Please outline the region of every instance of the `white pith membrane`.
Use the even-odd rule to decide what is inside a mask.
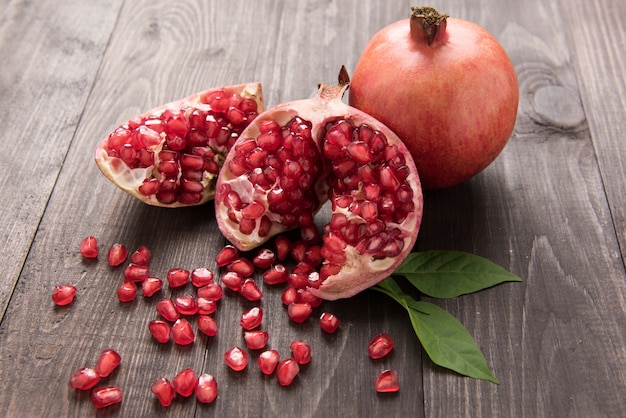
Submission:
[[[319,288],[311,287],[306,288],[314,295],[329,300],[350,297],[370,287],[386,277],[404,260],[415,244],[422,216],[422,194],[419,179],[412,158],[403,143],[390,131],[373,118],[344,104],[340,98],[345,89],[327,94],[323,85],[318,95],[310,99],[292,102],[279,105],[261,114],[243,133],[228,155],[219,176],[216,188],[216,212],[219,228],[226,238],[242,251],[250,250],[259,246],[277,234],[300,225],[285,225],[280,214],[269,211],[268,195],[281,186],[278,179],[268,188],[257,187],[249,180],[250,170],[237,175],[230,169],[240,170],[236,164],[231,166],[232,162],[237,160],[238,146],[245,147],[244,143],[252,139],[256,140],[261,133],[260,126],[264,121],[273,120],[282,128],[297,116],[303,120],[311,122],[311,136],[323,161],[325,160],[323,139],[327,124],[342,120],[357,128],[364,124],[383,133],[389,145],[393,145],[398,154],[402,154],[409,173],[401,185],[410,188],[411,199],[408,203],[413,209],[397,223],[386,221],[384,231],[379,234],[399,234],[391,246],[397,245],[400,250],[390,257],[381,255],[386,249],[382,250],[375,256],[348,243],[337,235],[324,230],[322,248],[329,243],[326,254],[331,258],[333,252],[343,253],[344,259],[339,272],[327,275]],[[333,171],[329,161],[325,161],[311,189],[316,191],[319,205],[312,210],[313,216],[328,199],[328,184],[325,178]],[[261,205],[264,211],[261,216],[257,216],[255,226],[251,233],[241,233],[240,229],[244,208],[252,202]],[[343,208],[333,202],[333,216],[344,214],[351,220],[360,218],[357,222],[365,224],[366,220],[350,211],[348,207]],[[243,205],[238,209],[233,209],[232,203],[225,203],[227,195],[235,191]],[[259,234],[262,216],[271,220],[271,226]],[[352,193],[352,198],[363,193],[363,183],[359,183],[360,190]],[[322,268],[329,265],[337,266],[325,257]]]
[[[262,91],[260,83],[245,84],[205,90],[176,101],[168,103],[148,111],[117,127],[106,139],[99,143],[95,151],[94,158],[101,172],[112,182],[123,190],[150,205],[168,207],[177,207],[203,204],[214,197],[215,193],[214,185],[219,171],[213,173],[203,168],[201,178],[196,179],[202,186],[201,198],[191,204],[178,199],[172,202],[163,202],[158,200],[156,194],[147,195],[140,192],[140,187],[144,184],[144,180],[153,178],[162,181],[167,180],[157,169],[160,162],[159,153],[163,150],[168,150],[167,143],[168,136],[166,132],[157,132],[160,139],[144,147],[153,153],[153,164],[147,166],[131,167],[120,157],[111,155],[108,143],[110,138],[117,130],[126,129],[136,130],[146,127],[149,123],[162,117],[165,112],[180,113],[188,125],[191,116],[196,110],[208,114],[207,118],[224,114],[218,112],[214,112],[210,105],[205,102],[208,95],[221,90],[227,95],[237,95],[244,99],[250,99],[256,103],[257,113],[263,112],[263,102]],[[216,145],[214,141],[207,144],[214,154],[212,161],[220,167],[234,139],[230,144]],[[173,177],[178,188],[183,180],[183,170],[179,167],[177,176]],[[229,126],[234,136],[236,131],[241,132],[252,120],[248,120],[245,125],[237,126]]]

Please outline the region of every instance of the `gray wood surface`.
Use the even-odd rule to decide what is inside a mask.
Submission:
[[[515,132],[501,156],[484,172],[456,188],[425,193],[425,217],[415,250],[462,250],[485,256],[524,280],[446,301],[432,300],[458,318],[472,334],[501,385],[461,377],[435,366],[422,351],[403,310],[381,294],[367,291],[350,299],[321,305],[343,319],[339,333],[325,336],[313,321],[298,327],[287,320],[276,289],[267,288],[263,303],[273,348],[286,353],[293,338],[307,339],[314,348],[313,360],[290,388],[280,388],[274,378],[264,378],[253,363],[242,375],[228,371],[221,357],[229,347],[242,342],[238,316],[251,305],[228,293],[215,316],[221,327],[216,338],[200,337],[191,348],[155,344],[145,328],[156,316],[153,299],[121,305],[114,296],[122,271],[108,267],[103,253],[113,242],[123,242],[130,250],[146,244],[153,252],[151,271],[162,278],[170,267],[215,267],[214,255],[224,243],[216,225],[212,205],[173,210],[148,207],[113,186],[99,172],[92,157],[96,144],[115,126],[142,111],[206,88],[252,81],[262,81],[266,105],[310,96],[318,82],[333,82],[342,63],[351,71],[368,39],[383,26],[407,16],[410,4],[404,1],[166,1],[74,0],[33,2],[0,0],[0,144],[2,148],[0,286],[0,410],[10,417],[63,416],[232,416],[599,417],[617,417],[626,415],[626,278],[624,256],[626,245],[626,89],[625,32],[626,4],[622,0],[436,1],[431,5],[453,16],[475,21],[494,34],[510,55],[520,80],[520,105]],[[96,413],[87,394],[74,391],[67,382],[75,369],[94,363],[101,350],[111,346],[123,355],[122,367],[104,382],[124,388],[123,403]],[[207,406],[190,399],[178,399],[164,410],[149,391],[157,376],[171,377],[186,367],[216,375],[221,390],[215,403]],[[370,360],[365,349],[370,338],[383,330],[395,336],[394,355],[378,363]],[[392,396],[377,395],[371,387],[376,374],[386,366],[400,370],[401,392]],[[77,284],[78,296],[70,308],[55,308],[50,299],[51,288],[62,281]],[[87,263],[78,252],[79,241],[87,235],[96,235],[102,244],[100,260]]]

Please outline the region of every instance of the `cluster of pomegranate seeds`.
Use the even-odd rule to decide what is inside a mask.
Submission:
[[[95,367],[83,367],[77,370],[70,378],[70,386],[77,390],[89,390],[95,387],[102,379],[107,377],[118,367],[121,362],[121,357],[114,349],[105,349],[100,354],[97,360]],[[91,398],[93,405],[97,408],[102,408],[122,402],[122,390],[116,386],[105,386],[92,389]]]
[[[155,380],[151,386],[151,391],[157,398],[163,407],[169,407],[174,400],[177,394],[182,397],[187,398],[195,394],[197,400],[202,403],[211,403],[217,398],[218,392],[218,385],[216,380],[211,374],[203,373],[198,377],[193,369],[187,368],[177,373],[171,381],[164,377],[160,377]]]
[[[59,284],[53,288],[51,297],[54,303],[59,306],[65,306],[70,304],[74,299],[77,292],[77,288],[73,285],[69,284]]]
[[[80,253],[86,258],[92,259],[97,257],[99,252],[98,247],[98,242],[96,238],[92,236],[88,236],[82,240],[79,247],[80,249]]]

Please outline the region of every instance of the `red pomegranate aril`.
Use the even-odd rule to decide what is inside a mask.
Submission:
[[[93,405],[98,409],[107,407],[121,402],[123,397],[123,393],[120,387],[114,386],[106,386],[93,389],[91,396],[91,400]]]
[[[309,273],[307,272],[294,272],[293,270],[288,275],[287,281],[290,286],[296,289],[303,289],[307,287],[308,283],[308,279]]]
[[[232,271],[224,274],[221,278],[222,284],[231,290],[236,291],[234,292],[239,292],[244,281],[244,278],[237,273]]]
[[[276,247],[276,251],[277,259],[281,261],[285,261],[289,255],[291,251],[291,242],[286,236],[280,235],[275,238],[274,242]]]
[[[149,277],[141,283],[142,291],[142,295],[145,297],[150,297],[162,289],[163,283],[160,278],[153,277]]]
[[[151,256],[151,251],[145,246],[141,246],[132,253],[130,257],[130,262],[135,265],[142,266],[148,266]]]
[[[210,270],[206,268],[195,268],[191,273],[191,279],[192,285],[198,288],[205,286],[214,282],[214,273]]]
[[[151,320],[148,327],[151,334],[159,343],[166,343],[170,341],[171,335],[171,328],[170,324],[164,321],[160,320]]]
[[[372,338],[372,339],[368,345],[368,353],[372,359],[379,359],[384,357],[390,353],[394,346],[394,342],[392,338],[389,334],[385,333],[380,333]]]
[[[299,303],[293,302],[288,305],[288,316],[291,321],[298,323],[302,323],[308,319],[312,313],[312,306],[308,303]]]
[[[253,279],[248,278],[244,280],[239,291],[240,294],[245,298],[250,301],[257,301],[262,299],[263,295],[262,291],[258,286]]]
[[[260,369],[263,374],[268,375],[272,374],[276,368],[280,359],[279,351],[273,349],[271,350],[267,350],[259,354],[257,358],[257,363]]]
[[[59,306],[65,306],[70,304],[74,299],[77,292],[77,288],[73,285],[69,284],[59,284],[53,288],[51,297],[54,303]]]
[[[400,388],[397,371],[392,369],[381,371],[377,377],[374,384],[375,390],[380,393],[387,393],[398,392]]]
[[[241,371],[247,367],[248,361],[248,354],[242,349],[236,346],[224,352],[224,359],[226,363],[232,370],[237,371]]]
[[[198,377],[197,384],[195,390],[195,394],[198,401],[206,404],[211,403],[217,398],[218,392],[218,386],[217,381],[211,374],[204,373]]]
[[[136,282],[141,282],[147,279],[150,275],[150,269],[146,266],[138,265],[133,263],[129,263],[124,269],[124,273],[123,273],[125,281]]]
[[[286,288],[285,288],[281,294],[281,300],[284,305],[289,306],[296,301],[297,295],[297,289],[294,288],[290,286]]]
[[[171,288],[175,288],[185,286],[189,281],[190,273],[188,270],[181,268],[173,268],[167,271],[167,279],[168,283]]]
[[[257,330],[253,331],[244,331],[244,338],[246,346],[249,350],[258,350],[263,348],[266,346],[269,339],[269,335],[267,331],[261,330]]]
[[[188,397],[195,393],[197,382],[197,377],[195,373],[190,367],[179,372],[175,376],[172,380],[172,384],[176,393],[184,397]]]
[[[171,332],[174,342],[179,345],[187,345],[192,344],[195,340],[195,334],[192,328],[190,323],[185,319],[181,318],[174,323],[171,328]]]
[[[252,264],[256,267],[262,269],[266,269],[271,267],[276,261],[276,257],[275,253],[271,250],[267,248],[263,248],[253,257]]]
[[[96,238],[92,236],[88,236],[81,241],[80,246],[80,253],[86,258],[91,258],[89,259],[97,258],[98,254],[98,242]]]
[[[262,322],[263,316],[263,312],[262,308],[258,307],[253,307],[249,309],[242,313],[240,320],[240,325],[243,329],[247,330],[251,330],[258,327]]]
[[[138,290],[137,286],[134,282],[128,281],[123,281],[119,286],[117,290],[117,295],[119,300],[124,303],[127,303],[135,300]]]
[[[198,329],[203,333],[208,336],[215,336],[218,331],[218,325],[215,319],[207,315],[202,314],[197,316],[197,321]]]
[[[219,251],[215,258],[216,264],[220,267],[226,266],[234,261],[239,258],[239,251],[234,246],[230,245],[226,245]]]
[[[251,276],[254,272],[254,267],[252,263],[248,260],[243,258],[239,258],[230,263],[227,267],[227,271],[235,272],[243,277],[247,277]]]
[[[325,312],[321,314],[319,322],[320,322],[320,326],[325,332],[329,333],[333,333],[339,328],[340,324],[340,319],[332,313]]]
[[[121,356],[115,350],[111,349],[104,349],[101,353],[96,363],[95,369],[97,373],[100,377],[107,377],[120,365],[121,361]]]
[[[70,379],[70,386],[77,390],[88,390],[92,388],[98,384],[101,379],[101,377],[94,368],[90,367],[83,367],[78,370],[74,373]]]
[[[307,364],[311,361],[311,349],[310,345],[301,341],[297,340],[290,343],[290,351],[291,349],[293,359],[300,365]]]
[[[163,377],[159,377],[151,386],[151,392],[155,394],[155,395],[163,407],[169,407],[172,403],[175,397],[175,391],[174,387],[170,381]]]
[[[174,322],[180,318],[180,314],[176,308],[175,304],[171,298],[163,298],[156,303],[156,310],[162,317],[171,322]]]
[[[176,309],[180,315],[194,315],[198,313],[198,305],[196,300],[193,295],[185,295],[178,297],[174,298],[173,302]]]
[[[121,265],[127,258],[128,254],[126,247],[122,244],[118,243],[113,243],[109,249],[107,255],[107,260],[109,265],[113,267]]]
[[[287,358],[287,359],[280,361],[276,367],[276,374],[278,382],[281,386],[289,386],[300,372],[300,368],[298,364],[295,360],[291,358]]]
[[[217,310],[217,305],[214,300],[201,297],[196,298],[197,308],[197,313],[203,315],[209,315],[213,313]]]
[[[314,308],[319,307],[323,300],[320,298],[314,295],[308,290],[305,288],[301,289],[297,289],[296,298],[295,303],[306,303],[310,304]]]
[[[266,284],[271,285],[279,284],[287,282],[289,273],[288,273],[287,269],[284,265],[280,264],[276,264],[271,266],[268,270],[263,273],[263,279]]]
[[[204,298],[210,300],[216,301],[220,300],[223,296],[223,290],[222,286],[218,283],[214,282],[201,287],[197,289],[198,298]]]

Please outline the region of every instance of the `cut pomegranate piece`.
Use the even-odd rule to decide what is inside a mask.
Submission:
[[[72,376],[70,380],[70,386],[75,389],[80,390],[88,390],[92,388],[99,383],[101,377],[95,369],[91,367],[83,367],[76,371]]]
[[[243,313],[240,320],[240,325],[243,329],[247,330],[251,330],[259,326],[262,322],[263,316],[263,312],[262,308],[258,307],[253,307]]]
[[[379,359],[384,357],[390,353],[394,346],[394,342],[392,338],[389,334],[385,333],[380,333],[372,338],[372,339],[368,345],[368,353],[372,359]]]
[[[276,375],[278,381],[281,386],[289,386],[300,372],[300,368],[298,364],[293,358],[288,358],[279,362],[276,368]]]
[[[174,323],[171,328],[171,332],[174,342],[179,345],[187,345],[192,344],[195,340],[195,334],[191,325],[185,318],[181,318]]]
[[[398,392],[400,388],[397,371],[391,369],[382,371],[377,377],[375,381],[374,386],[377,392],[384,393]]]
[[[295,340],[290,345],[290,349],[292,353],[293,358],[297,363],[301,365],[310,363],[311,357],[311,349],[310,345],[301,341]]]
[[[205,286],[214,282],[214,273],[206,268],[195,268],[191,273],[191,279],[192,285],[198,288]]]
[[[198,329],[203,333],[208,336],[215,336],[218,331],[218,325],[215,319],[207,315],[198,315],[197,320]]]
[[[65,306],[71,303],[74,299],[77,292],[77,288],[73,285],[69,284],[61,284],[55,286],[52,291],[52,299],[55,304],[59,306]]]
[[[119,300],[124,303],[127,303],[135,300],[138,290],[137,285],[133,282],[129,281],[125,281],[120,284],[117,290],[117,295]]]
[[[271,349],[273,350],[268,350],[263,352],[259,355],[257,359],[257,363],[261,372],[265,374],[265,375],[269,375],[273,373],[280,359],[279,351]]]
[[[170,341],[171,333],[171,329],[170,325],[166,322],[161,320],[152,320],[149,324],[149,331],[158,342],[162,343],[166,343]]]
[[[197,385],[195,389],[195,394],[198,401],[202,403],[212,403],[216,398],[218,394],[218,386],[217,381],[212,375],[205,373],[198,377]]]
[[[79,248],[82,255],[86,258],[91,258],[89,259],[97,258],[99,252],[98,249],[98,242],[96,238],[92,236],[88,236],[81,241]]]
[[[298,323],[302,323],[308,319],[312,313],[312,306],[308,303],[299,303],[293,302],[288,305],[288,316],[291,321]]]
[[[160,376],[151,386],[151,390],[155,395],[161,404],[162,406],[166,407],[170,406],[175,396],[175,391],[174,387],[170,381],[166,378]]]
[[[320,317],[320,325],[323,330],[328,333],[334,333],[338,328],[340,324],[340,320],[332,313],[324,312]]]
[[[197,301],[193,295],[186,295],[177,297],[173,300],[176,310],[182,315],[194,315],[198,313],[198,306]]]
[[[189,282],[190,274],[188,270],[181,268],[173,268],[167,271],[167,279],[168,283],[171,288],[175,288],[185,286]]]
[[[97,164],[104,175],[123,190],[151,205],[173,207],[203,204],[213,197],[215,180],[225,155],[243,130],[263,109],[262,92],[259,82],[203,91],[145,112],[116,128],[97,146],[94,157]]]
[[[226,363],[229,367],[235,371],[241,371],[245,369],[248,363],[248,354],[243,350],[236,346],[226,351],[224,355],[224,359]]]
[[[130,257],[130,263],[141,266],[148,266],[151,256],[151,251],[145,246],[141,246],[133,252]]]
[[[109,265],[113,267],[121,265],[126,260],[128,255],[128,251],[124,245],[119,243],[113,243],[109,249],[107,255],[107,261]]]
[[[161,279],[154,277],[149,277],[141,283],[142,287],[142,295],[145,297],[150,297],[162,289],[163,283]]]
[[[253,331],[244,331],[244,338],[246,346],[249,350],[258,350],[263,348],[266,346],[269,339],[269,335],[267,331],[259,330]]]
[[[195,373],[192,368],[188,368],[183,370],[176,374],[172,381],[175,392],[184,397],[188,397],[194,394],[196,388],[197,382],[197,377]]]
[[[121,361],[121,356],[115,350],[111,349],[104,349],[101,353],[96,363],[95,369],[100,377],[107,377],[120,365]]]
[[[98,409],[107,407],[121,402],[123,397],[123,393],[120,387],[114,386],[106,386],[93,389],[91,396],[91,400],[93,405]]]
[[[177,310],[175,305],[171,298],[163,298],[157,302],[156,306],[156,310],[162,317],[171,322],[174,322],[180,318],[180,314]]]
[[[277,259],[282,261],[289,246],[292,258],[313,268],[309,271],[292,271],[289,277],[291,287],[308,288],[314,295],[329,300],[349,297],[377,283],[392,273],[411,251],[417,237],[422,215],[422,194],[418,175],[411,155],[399,138],[383,124],[366,114],[343,103],[341,98],[348,86],[348,76],[344,69],[340,76],[340,85],[335,87],[322,85],[317,96],[310,99],[281,104],[264,112],[246,128],[228,154],[217,180],[215,206],[219,228],[227,239],[241,251],[248,251],[261,245],[283,231],[300,227],[302,239],[292,245],[285,239],[276,237]],[[332,218],[322,229],[322,245],[307,254],[308,249],[319,241],[319,232],[312,219],[327,199],[331,202]],[[267,139],[271,135],[276,136],[278,143]]]

